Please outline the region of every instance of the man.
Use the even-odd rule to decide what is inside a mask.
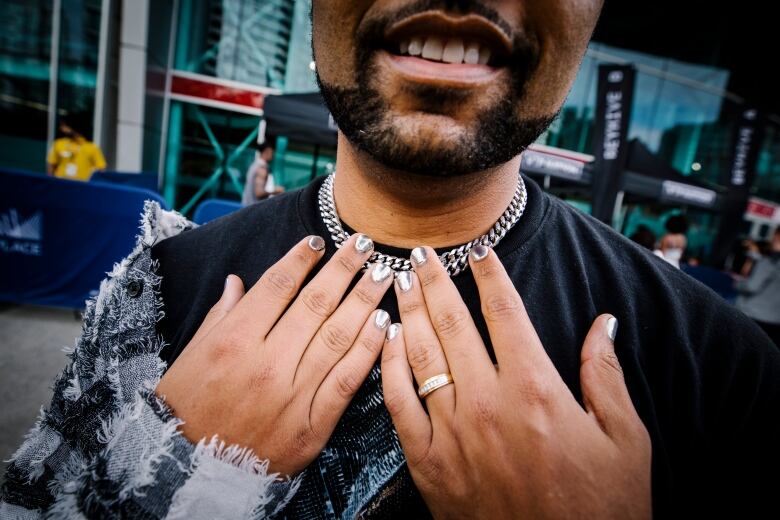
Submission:
[[[736,304],[738,308],[751,318],[763,329],[776,345],[780,346],[780,229],[776,229],[769,244],[769,253],[765,256],[759,256],[754,262],[751,270],[745,278],[737,281],[735,286],[739,294]],[[755,251],[759,251],[756,246]]]
[[[77,127],[72,126],[70,120],[60,119],[59,130],[62,136],[54,141],[47,159],[47,175],[73,180],[88,181],[94,172],[106,168],[106,161],[99,147],[84,137]]]
[[[687,244],[687,238],[686,233],[688,229],[687,219],[681,215],[674,215],[667,219],[665,226],[667,233],[663,235],[660,241],[658,249],[654,250],[654,254],[667,262],[676,268],[680,269],[680,262],[684,255]]]
[[[247,171],[245,185],[242,197],[242,205],[247,206],[271,196],[279,194],[283,192],[284,188],[275,184],[274,177],[269,171],[269,166],[274,157],[275,148],[271,142],[266,141],[259,145],[255,154],[255,159]]]
[[[557,113],[571,85],[601,7],[600,1],[318,1],[313,2],[313,44],[321,90],[340,129],[336,175],[194,230],[182,218],[148,207],[138,248],[115,271],[90,309],[73,364],[56,386],[54,405],[14,458],[4,492],[7,508],[136,516],[209,518],[282,515],[289,518],[550,517],[623,518],[740,512],[743,517],[773,505],[780,355],[759,329],[704,288],[604,226],[543,193],[531,180],[518,178],[519,156]],[[377,261],[353,285],[352,278],[367,260]],[[163,376],[157,353],[171,365]]]

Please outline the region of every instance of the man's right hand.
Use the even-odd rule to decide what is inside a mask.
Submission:
[[[371,370],[382,348],[389,320],[389,315],[375,308],[394,279],[388,267],[376,266],[367,271],[348,296],[341,301],[352,280],[372,253],[373,245],[368,237],[354,234],[311,281],[301,290],[304,280],[323,255],[324,243],[320,237],[305,238],[265,273],[245,295],[241,279],[232,275],[227,278],[223,295],[209,312],[201,326],[175,363],[164,375],[156,390],[184,423],[182,429],[184,436],[194,442],[217,435],[225,442],[251,448],[257,456],[270,461],[270,471],[293,475],[303,470],[321,451],[353,396]]]

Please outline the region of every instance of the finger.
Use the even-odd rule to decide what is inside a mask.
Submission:
[[[310,236],[300,241],[277,262],[266,271],[249,291],[236,310],[237,318],[234,324],[238,329],[243,329],[252,337],[264,338],[299,291],[305,279],[324,254],[325,244],[323,238],[316,236]]]
[[[408,271],[401,271],[396,278],[395,288],[401,320],[404,326],[404,342],[406,346],[406,356],[414,378],[419,388],[428,378],[438,375],[451,373],[444,352],[429,317],[419,280],[415,273]],[[455,406],[455,385],[448,385],[434,391],[425,398],[426,404],[432,416],[436,417],[444,413],[452,413]]]
[[[417,247],[412,252],[412,262],[419,279],[430,319],[444,352],[453,377],[458,383],[462,382],[467,387],[479,383],[491,375],[495,375],[495,369],[467,308],[453,283],[434,250],[428,247]]]
[[[485,319],[500,371],[514,371],[517,367],[527,373],[542,373],[543,377],[559,377],[552,362],[544,349],[519,295],[498,257],[492,249],[482,245],[476,245],[469,254],[469,262],[479,293],[482,313]]]
[[[312,423],[317,431],[332,431],[339,419],[373,367],[381,351],[390,323],[390,316],[384,310],[377,310],[370,315],[350,349],[340,362],[336,364],[316,391],[311,404],[311,413]]]
[[[422,405],[413,386],[412,374],[407,359],[405,341],[405,328],[395,323],[388,332],[388,338],[383,348],[381,364],[383,394],[384,400],[398,434],[402,448],[408,459],[413,460],[421,460],[421,454],[426,453],[431,445],[433,432],[431,422]],[[392,327],[397,327],[394,332]]]
[[[243,282],[238,276],[230,274],[226,277],[223,292],[220,298],[209,311],[190,342],[190,344],[194,345],[200,342],[213,328],[218,323],[232,310],[245,294]]]
[[[617,332],[617,319],[605,313],[595,320],[585,340],[582,351],[580,375],[584,401],[586,409],[598,422],[602,429],[610,438],[617,439],[631,437],[644,428],[634,407],[626,386],[621,366],[614,350],[614,339]]]
[[[354,277],[361,269],[373,251],[373,241],[364,235],[357,234],[350,237],[318,273],[300,292],[288,309],[273,328],[267,337],[269,345],[283,345],[288,355],[297,364],[306,348],[322,325],[336,309]],[[295,338],[295,342],[291,342],[289,338]],[[365,322],[365,317],[359,323]]]
[[[334,313],[322,325],[299,359],[295,360],[290,354],[285,358],[296,365],[294,383],[301,380],[314,391],[333,368],[352,347],[363,325],[374,310],[392,282],[392,271],[388,266],[381,264],[374,264],[363,276]],[[279,342],[280,348],[290,350],[289,342]]]

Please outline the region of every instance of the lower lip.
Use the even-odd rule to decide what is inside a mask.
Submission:
[[[455,87],[472,87],[492,81],[500,74],[502,69],[478,64],[455,64],[440,62],[436,62],[416,57],[395,55],[383,50],[379,50],[380,59],[388,62],[391,68],[413,81],[422,83],[435,84],[444,84]]]

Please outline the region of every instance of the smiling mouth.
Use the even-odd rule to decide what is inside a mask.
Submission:
[[[394,57],[409,58],[423,63],[412,64],[419,69],[427,62],[431,64],[439,64],[438,70],[442,70],[440,65],[460,66],[459,69],[466,70],[463,66],[468,66],[480,69],[499,69],[507,64],[512,51],[512,44],[508,35],[499,27],[483,17],[473,14],[455,16],[439,11],[427,11],[410,16],[391,26],[386,32],[384,50]]]

